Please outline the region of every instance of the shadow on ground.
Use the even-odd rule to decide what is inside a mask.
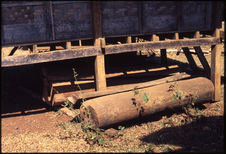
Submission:
[[[35,110],[44,108],[46,110],[40,111],[29,112],[29,114],[32,114],[43,112],[46,112],[54,109],[41,101],[42,88],[41,71],[41,64],[37,64],[33,65],[19,66],[16,67],[2,68],[1,77],[1,114],[2,118],[7,117],[23,115],[27,115],[26,111],[31,110]],[[150,57],[142,56],[138,56],[134,53],[128,53],[118,54],[106,56],[105,63],[106,61],[106,73],[113,73],[125,71],[135,71],[141,69],[149,69],[153,68],[164,67],[160,62],[160,57],[154,56]],[[74,65],[79,66],[78,69],[82,71],[77,74],[86,76],[89,75],[94,75],[94,68],[93,57],[87,57],[89,58],[64,61],[60,61],[52,63],[48,63],[54,65],[58,64],[63,65],[61,64],[71,63]],[[128,82],[132,83],[136,80],[137,83],[142,82],[153,80],[165,77],[167,77],[167,74],[163,75],[156,76],[157,72],[155,72],[143,78],[138,77],[120,78],[116,80],[112,78],[110,82],[107,78],[108,85],[119,85],[128,84]],[[173,73],[183,71],[191,74],[192,70],[186,69],[190,67],[187,63],[183,63],[172,59],[168,59],[168,65],[178,65],[179,69],[172,70],[170,73]],[[200,67],[198,73],[193,73],[194,76],[205,76],[205,73]],[[86,72],[88,74],[82,74]],[[76,64],[82,64],[80,65]]]
[[[156,145],[156,146],[164,144],[170,145],[174,145],[182,147],[181,149],[172,152],[205,152],[223,152],[224,150],[224,117],[222,116],[215,116],[211,117],[202,117],[199,119],[189,124],[186,124],[178,127],[174,127],[164,128],[156,132],[150,134],[142,138],[141,137],[141,141],[148,143],[152,143]],[[172,151],[169,148],[168,151]]]

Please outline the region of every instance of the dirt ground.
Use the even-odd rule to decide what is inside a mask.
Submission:
[[[1,92],[1,148],[2,152],[148,152],[152,153],[161,152],[224,152],[224,52],[222,52],[220,63],[222,67],[221,72],[221,77],[222,81],[221,85],[222,93],[221,101],[217,102],[207,102],[189,109],[188,114],[181,108],[165,111],[140,119],[131,120],[121,124],[120,127],[116,126],[105,130],[101,130],[102,134],[90,134],[94,138],[89,138],[89,133],[84,131],[81,127],[81,123],[77,122],[71,117],[61,112],[61,107],[50,107],[41,102],[41,96],[42,86],[40,69],[39,65],[24,66],[7,68],[2,68]],[[190,70],[185,56],[182,52],[178,55],[174,52],[167,52],[169,66],[177,64],[182,69]],[[157,67],[161,64],[158,51],[155,56],[148,58],[147,63]],[[192,54],[201,70],[203,69],[196,55]],[[211,54],[204,54],[210,65]],[[198,71],[195,75],[205,76],[204,71]],[[139,65],[133,59],[131,65]],[[121,62],[125,65],[124,61]]]

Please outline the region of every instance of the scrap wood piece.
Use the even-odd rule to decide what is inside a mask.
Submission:
[[[153,86],[168,82],[176,81],[179,80],[191,77],[191,75],[187,74],[184,72],[177,75],[175,75],[152,81],[136,84],[135,84],[128,86],[118,88],[103,90],[105,91],[99,91],[84,93],[81,94],[81,93],[72,94],[71,96],[67,98],[70,103],[74,104],[79,100],[84,99],[97,97],[114,94],[123,92],[130,91],[136,89],[144,88]]]

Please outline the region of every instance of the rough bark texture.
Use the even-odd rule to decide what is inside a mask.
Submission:
[[[172,108],[182,106],[189,103],[199,103],[213,100],[214,88],[212,83],[208,78],[199,77],[191,79],[188,80],[178,81],[174,83],[167,83],[155,86],[127,92],[106,96],[101,97],[94,99],[89,100],[83,103],[80,109],[81,119],[83,121],[86,123],[92,124],[94,128],[109,126],[109,125],[144,116],[148,115],[165,110],[167,108]]]

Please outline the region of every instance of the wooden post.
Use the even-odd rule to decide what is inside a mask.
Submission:
[[[152,37],[152,41],[159,41],[159,37],[155,34],[153,34]]]
[[[95,42],[94,40],[94,45],[102,47],[100,46],[104,43],[101,42],[102,32],[101,12],[101,2],[99,1],[95,1],[91,2],[92,6],[93,22],[93,31]],[[95,77],[96,87],[96,91],[103,90],[107,89],[106,88],[106,84],[105,69],[104,54],[100,55],[98,55],[96,56],[94,65],[95,69]]]
[[[200,38],[200,32],[198,31],[196,31],[194,37],[196,38]]]
[[[79,40],[79,46],[82,46],[82,42],[83,41]]]
[[[174,38],[175,40],[179,40],[179,33],[175,32],[177,33],[174,33]],[[181,48],[177,48],[177,55],[179,55]]]
[[[56,50],[56,48],[55,44],[51,44],[50,47],[51,52],[52,50]]]
[[[66,42],[66,49],[71,49],[71,42]]]
[[[211,79],[214,85],[214,90],[215,88],[213,99],[213,101],[220,101],[221,97],[221,65],[220,67],[221,63],[220,61],[221,59],[221,54],[220,45],[218,44],[214,45],[213,45],[211,49]],[[220,38],[220,33],[219,29],[216,29],[214,35],[216,38]]]
[[[174,33],[174,38],[175,40],[179,40],[179,33]]]
[[[127,43],[132,43],[132,38],[133,37],[129,36],[127,38]]]
[[[161,57],[161,64],[168,68],[167,63],[167,56],[166,49],[160,49]]]
[[[38,53],[37,46],[37,44],[33,44],[32,47],[32,52],[34,53]]]

